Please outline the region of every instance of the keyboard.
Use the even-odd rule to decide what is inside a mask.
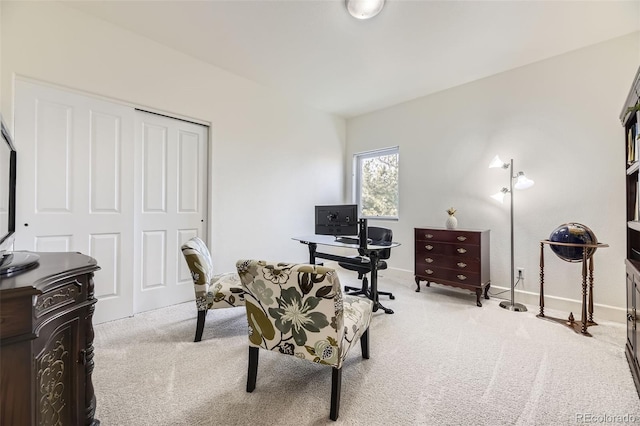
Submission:
[[[337,237],[335,241],[346,244],[360,244],[360,242],[359,238],[355,237]],[[370,243],[373,241],[369,238],[366,242]]]

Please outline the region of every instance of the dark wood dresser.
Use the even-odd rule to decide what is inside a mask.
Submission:
[[[484,289],[484,298],[488,300],[488,291],[490,287],[490,271],[489,267],[490,253],[490,230],[480,230],[425,228],[415,228],[415,280],[417,287],[416,291],[420,292],[420,281],[426,281],[429,287],[431,282],[476,291],[477,306],[482,306],[481,295]]]
[[[99,421],[94,419],[96,404],[91,376],[93,369],[93,344],[94,334],[92,320],[95,305],[93,273],[100,269],[94,259],[81,253],[37,253],[40,257],[38,267],[12,275],[0,275],[0,425],[56,425],[60,426],[81,425],[98,425]]]

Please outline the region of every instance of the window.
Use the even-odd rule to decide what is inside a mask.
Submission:
[[[354,193],[355,201],[358,205],[360,217],[365,218],[388,219],[398,219],[399,193],[398,173],[399,169],[399,147],[383,149],[355,154],[353,163],[354,173]]]

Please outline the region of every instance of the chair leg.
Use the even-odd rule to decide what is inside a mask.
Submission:
[[[369,286],[368,279],[366,275],[363,275],[362,278],[362,291],[366,293],[369,291]]]
[[[334,367],[332,369],[332,380],[331,399],[330,420],[336,421],[338,417],[339,413],[340,400],[341,388],[342,370]]]
[[[345,286],[345,290],[346,294],[351,295],[363,295],[369,297],[369,293],[368,282],[366,275],[359,273],[358,275],[358,279],[360,279],[363,285],[359,288],[347,286]]]
[[[365,359],[369,359],[369,329],[371,328],[367,328],[367,329],[360,338],[361,348],[362,357]]]
[[[259,356],[259,348],[257,347],[250,346],[249,349],[248,375],[247,380],[247,386],[246,388],[247,392],[252,392],[255,388],[256,384],[257,372]]]
[[[379,291],[378,290],[378,295],[385,295],[389,296],[390,299],[393,300],[395,299],[395,297],[391,292]]]
[[[208,310],[203,310],[205,311],[198,311],[197,324],[195,337],[194,342],[198,342],[201,341],[202,336],[205,322],[205,320]]]
[[[387,292],[378,290],[378,296],[383,295],[389,296],[390,299],[394,301],[395,297],[391,292]],[[363,290],[367,292],[367,294],[369,293],[369,289],[367,277],[365,276],[363,280]]]

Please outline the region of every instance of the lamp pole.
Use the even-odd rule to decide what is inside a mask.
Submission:
[[[510,287],[510,301],[503,301],[500,303],[500,307],[513,311],[520,312],[528,311],[523,304],[515,303],[515,284],[514,280],[515,276],[514,257],[514,198],[513,183],[516,176],[513,175],[513,159],[511,159],[509,166],[509,174],[510,210],[510,245],[511,253],[510,262],[511,260],[510,268],[511,272]]]

